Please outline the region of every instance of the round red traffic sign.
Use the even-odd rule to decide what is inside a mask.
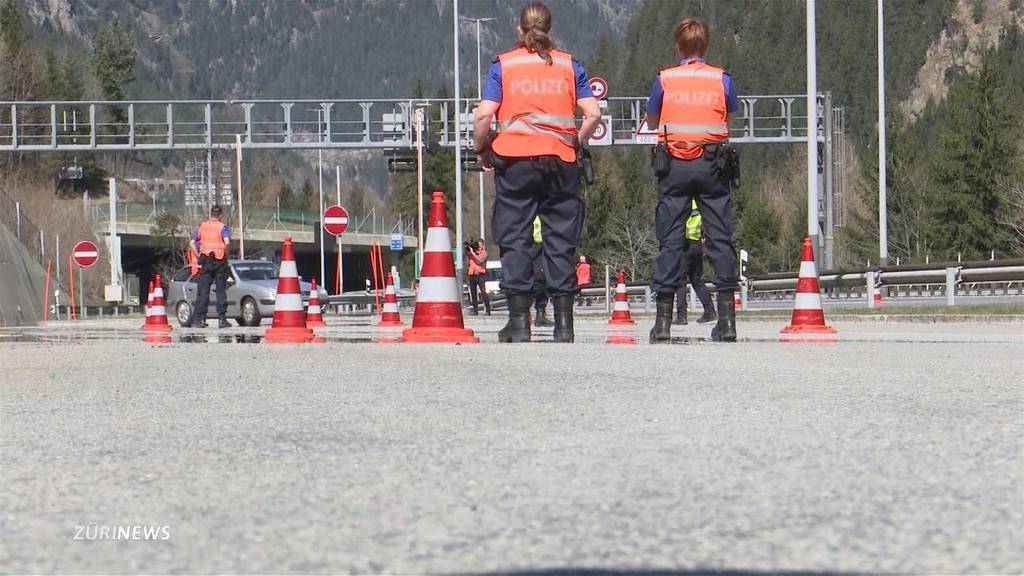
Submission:
[[[591,138],[593,140],[600,140],[604,138],[607,131],[607,126],[603,120],[597,123],[597,125]]]
[[[76,264],[84,268],[91,267],[98,259],[98,251],[97,247],[93,242],[87,241],[80,241],[74,245],[72,253],[73,259]]]
[[[323,215],[323,227],[329,233],[336,236],[341,234],[347,229],[348,223],[348,212],[341,206],[337,205],[333,205],[326,208]]]
[[[606,97],[608,90],[608,84],[602,77],[592,77],[589,81],[594,97],[600,100]]]

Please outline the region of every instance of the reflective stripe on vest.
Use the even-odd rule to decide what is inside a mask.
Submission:
[[[215,259],[220,260],[224,259],[225,245],[222,235],[224,224],[218,220],[208,219],[201,223],[198,230],[199,249],[201,254],[206,255],[212,255]]]
[[[514,158],[548,155],[555,155],[567,162],[575,162],[576,131],[575,116],[575,81],[571,55],[560,51],[551,51],[552,61],[550,65],[536,53],[522,47],[497,56],[502,72],[502,99],[496,115],[498,130],[491,147],[498,155]]]
[[[542,236],[541,221],[539,215],[534,218],[532,232],[533,242],[536,244],[542,244]]]
[[[696,201],[691,199],[691,212],[685,223],[685,235],[688,240],[699,240],[701,235],[702,219]]]
[[[659,127],[659,136],[662,141],[667,139],[669,150],[674,157],[685,159],[699,158],[702,153],[701,144],[722,141],[728,138],[726,98],[723,82],[723,70],[698,61],[692,61],[660,72],[660,81],[664,92]]]

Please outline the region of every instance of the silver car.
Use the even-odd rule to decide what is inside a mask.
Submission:
[[[263,318],[272,315],[275,303],[278,280],[278,266],[272,262],[261,260],[229,260],[230,273],[227,279],[227,316],[236,320],[240,326],[258,326]],[[198,286],[196,277],[191,275],[190,267],[186,266],[177,271],[172,278],[168,289],[167,306],[172,308],[180,326],[187,326],[190,321],[197,296]],[[212,284],[207,318],[216,318],[216,287]],[[303,304],[306,307],[311,284],[300,279],[300,285]],[[322,288],[318,287],[318,296],[322,305],[326,304],[327,294]]]

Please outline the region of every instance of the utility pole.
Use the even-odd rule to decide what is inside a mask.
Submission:
[[[886,122],[884,84],[884,49],[883,0],[878,0],[877,4],[878,32],[877,37],[878,77],[878,109],[879,143],[878,169],[879,189],[879,247],[880,265],[884,266],[888,264],[887,225],[887,185]]]
[[[477,99],[482,100],[482,80],[481,57],[480,26],[481,22],[493,21],[497,18],[478,18],[462,17],[462,21],[475,22],[476,28],[477,60]],[[484,175],[482,170],[478,176],[479,198],[480,208],[480,240],[486,239],[485,214]]]
[[[817,107],[816,64],[815,13],[815,0],[806,0],[806,11],[807,93],[807,175],[808,197],[807,201],[808,217],[807,223],[809,236],[814,250],[816,264],[820,264],[818,208],[818,193],[817,186],[818,182],[817,165]]]
[[[463,265],[463,252],[462,248],[463,238],[462,211],[462,150],[461,101],[459,43],[459,17],[458,0],[454,0],[453,21],[454,51],[453,49],[454,66],[455,147],[456,209],[456,251],[457,257],[455,261],[456,275],[461,285]]]

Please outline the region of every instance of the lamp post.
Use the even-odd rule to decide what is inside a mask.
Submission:
[[[883,0],[878,0],[877,4],[878,32],[877,36],[878,82],[878,115],[879,137],[878,175],[879,183],[879,245],[880,265],[885,266],[888,262],[887,227],[887,197],[886,122],[884,84],[884,51]]]
[[[476,30],[477,58],[477,99],[482,100],[482,83],[481,60],[480,26],[481,22],[494,21],[498,19],[492,17],[484,18],[461,17],[462,22],[474,22]],[[478,175],[479,179],[480,227],[480,240],[486,239],[485,223],[484,174],[482,170]]]

